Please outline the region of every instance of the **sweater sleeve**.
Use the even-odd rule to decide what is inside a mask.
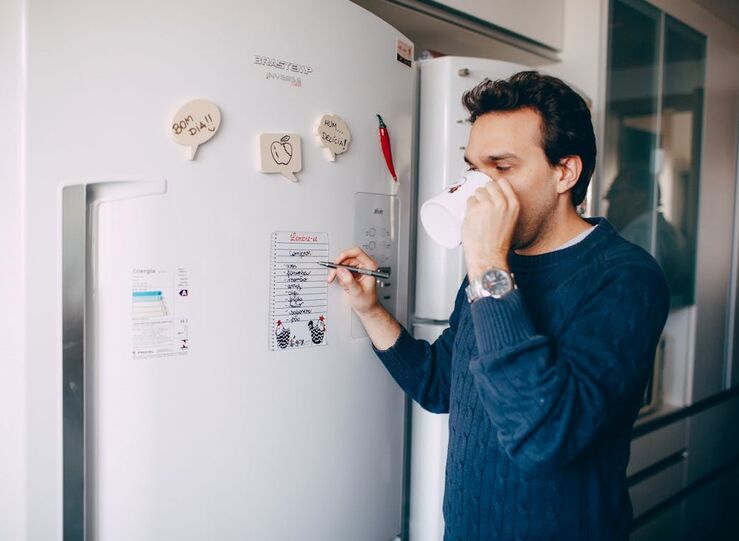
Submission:
[[[564,464],[580,455],[601,434],[615,423],[632,421],[639,407],[659,338],[669,311],[669,292],[659,269],[641,264],[623,264],[609,270],[600,281],[600,286],[577,310],[566,329],[556,341],[536,333],[518,290],[500,299],[481,299],[472,304],[472,316],[479,355],[470,364],[479,396],[507,454],[523,468]]]
[[[465,280],[457,293],[454,309],[449,319],[450,324],[432,344],[427,341],[413,338],[401,325],[401,333],[393,346],[385,350],[373,349],[394,379],[407,394],[425,409],[434,413],[447,413],[449,408],[452,350],[464,296]]]

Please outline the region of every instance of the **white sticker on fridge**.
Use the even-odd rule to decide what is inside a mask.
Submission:
[[[329,259],[328,233],[282,231],[272,233],[271,246],[271,273],[269,345],[271,351],[326,345],[327,324],[326,320],[328,289],[326,281],[327,269],[316,263]]]
[[[189,329],[189,308],[190,286],[186,269],[179,267],[173,270],[157,268],[134,268],[132,274],[132,353],[134,359],[156,358],[187,355],[190,346]]]

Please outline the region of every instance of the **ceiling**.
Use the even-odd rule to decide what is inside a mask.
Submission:
[[[739,31],[739,0],[693,0],[719,18],[731,25]]]

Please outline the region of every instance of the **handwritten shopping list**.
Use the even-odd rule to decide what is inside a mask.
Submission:
[[[320,266],[316,262],[328,260],[328,233],[283,231],[272,233],[271,255],[270,333],[269,338],[270,350],[275,351],[298,348],[326,345],[327,322],[326,318],[328,294],[326,279],[328,269]]]

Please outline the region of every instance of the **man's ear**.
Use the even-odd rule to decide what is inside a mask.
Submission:
[[[578,155],[563,157],[556,167],[559,175],[557,179],[557,193],[564,193],[571,189],[577,183],[583,168],[581,159]]]

